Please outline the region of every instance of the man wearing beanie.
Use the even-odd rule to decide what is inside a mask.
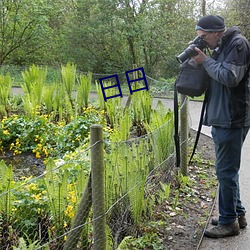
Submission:
[[[250,124],[250,79],[249,75],[250,69],[250,48],[249,43],[237,27],[232,27],[227,30],[225,29],[224,20],[221,16],[208,15],[201,18],[198,22],[195,28],[197,34],[207,42],[208,46],[213,52],[211,57],[206,55],[196,47],[195,49],[199,54],[193,58],[198,64],[202,64],[210,77],[210,83],[208,89],[208,99],[203,124],[212,127],[211,131],[215,146],[216,158],[216,172],[219,183],[219,218],[212,219],[213,227],[206,229],[205,234],[208,237],[217,238],[238,235],[241,228],[245,228],[247,224],[245,216],[245,210],[240,199],[239,180],[239,174],[242,146],[248,132]]]

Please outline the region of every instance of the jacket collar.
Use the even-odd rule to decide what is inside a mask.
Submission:
[[[213,58],[217,58],[218,56],[221,52],[223,48],[224,47],[228,44],[229,40],[230,42],[232,38],[233,37],[237,35],[242,33],[241,32],[240,29],[236,26],[234,26],[225,31],[224,35],[222,37],[220,42],[219,40],[219,44],[218,47],[214,49],[213,54]]]
[[[221,46],[219,47],[224,47],[225,45],[226,43],[227,45],[228,41],[230,41],[232,37],[241,33],[240,29],[236,26],[234,26],[230,28],[226,31],[225,32],[222,38]]]

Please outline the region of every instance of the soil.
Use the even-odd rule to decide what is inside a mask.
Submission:
[[[173,209],[173,205],[170,201],[163,206],[157,208],[167,215],[167,227],[159,230],[159,235],[162,235],[164,246],[163,250],[193,250],[198,249],[202,241],[204,231],[214,206],[217,192],[217,185],[218,185],[215,173],[214,162],[215,162],[214,145],[212,139],[205,135],[201,134],[197,148],[196,155],[194,163],[189,166],[188,175],[192,182],[191,184],[187,184],[185,188],[181,188],[177,183],[175,188],[179,189],[179,200],[176,209]],[[191,130],[191,138],[195,138],[195,132]],[[171,199],[175,200],[176,194],[173,194]],[[190,146],[193,147],[193,140],[191,140]]]
[[[13,152],[8,152],[1,156],[0,155],[0,160],[4,160],[5,164],[8,165],[12,165],[15,179],[16,181],[20,179],[20,177],[24,177],[22,176],[28,177],[32,175],[33,176],[38,176],[42,174],[45,170],[45,166],[43,162],[43,159],[40,159],[36,158],[34,154],[30,153],[24,153],[17,155],[13,156]]]

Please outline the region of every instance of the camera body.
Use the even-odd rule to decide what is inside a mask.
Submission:
[[[177,56],[177,59],[179,63],[182,63],[187,60],[187,59],[196,55],[198,55],[199,54],[195,51],[195,47],[200,48],[198,49],[202,50],[206,48],[207,48],[207,44],[201,37],[197,36],[183,52]]]

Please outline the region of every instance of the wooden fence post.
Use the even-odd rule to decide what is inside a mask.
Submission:
[[[81,234],[83,230],[83,226],[86,221],[88,217],[91,206],[91,176],[89,176],[89,178],[81,199],[80,203],[79,203],[77,212],[72,224],[70,232],[67,237],[67,239],[64,245],[63,250],[68,250],[75,249],[77,248],[77,244],[81,236]]]
[[[91,167],[92,173],[91,171],[92,181],[92,194],[93,216],[93,229],[94,239],[93,250],[106,250],[106,227],[105,204],[105,194],[104,189],[105,191],[104,174],[104,155],[103,138],[103,134],[102,125],[96,124],[91,126],[90,130],[91,144]]]
[[[180,151],[180,165],[181,173],[182,175],[187,176],[188,172],[188,97],[185,95],[180,94],[181,99],[181,103],[180,115],[180,146],[181,144]]]

